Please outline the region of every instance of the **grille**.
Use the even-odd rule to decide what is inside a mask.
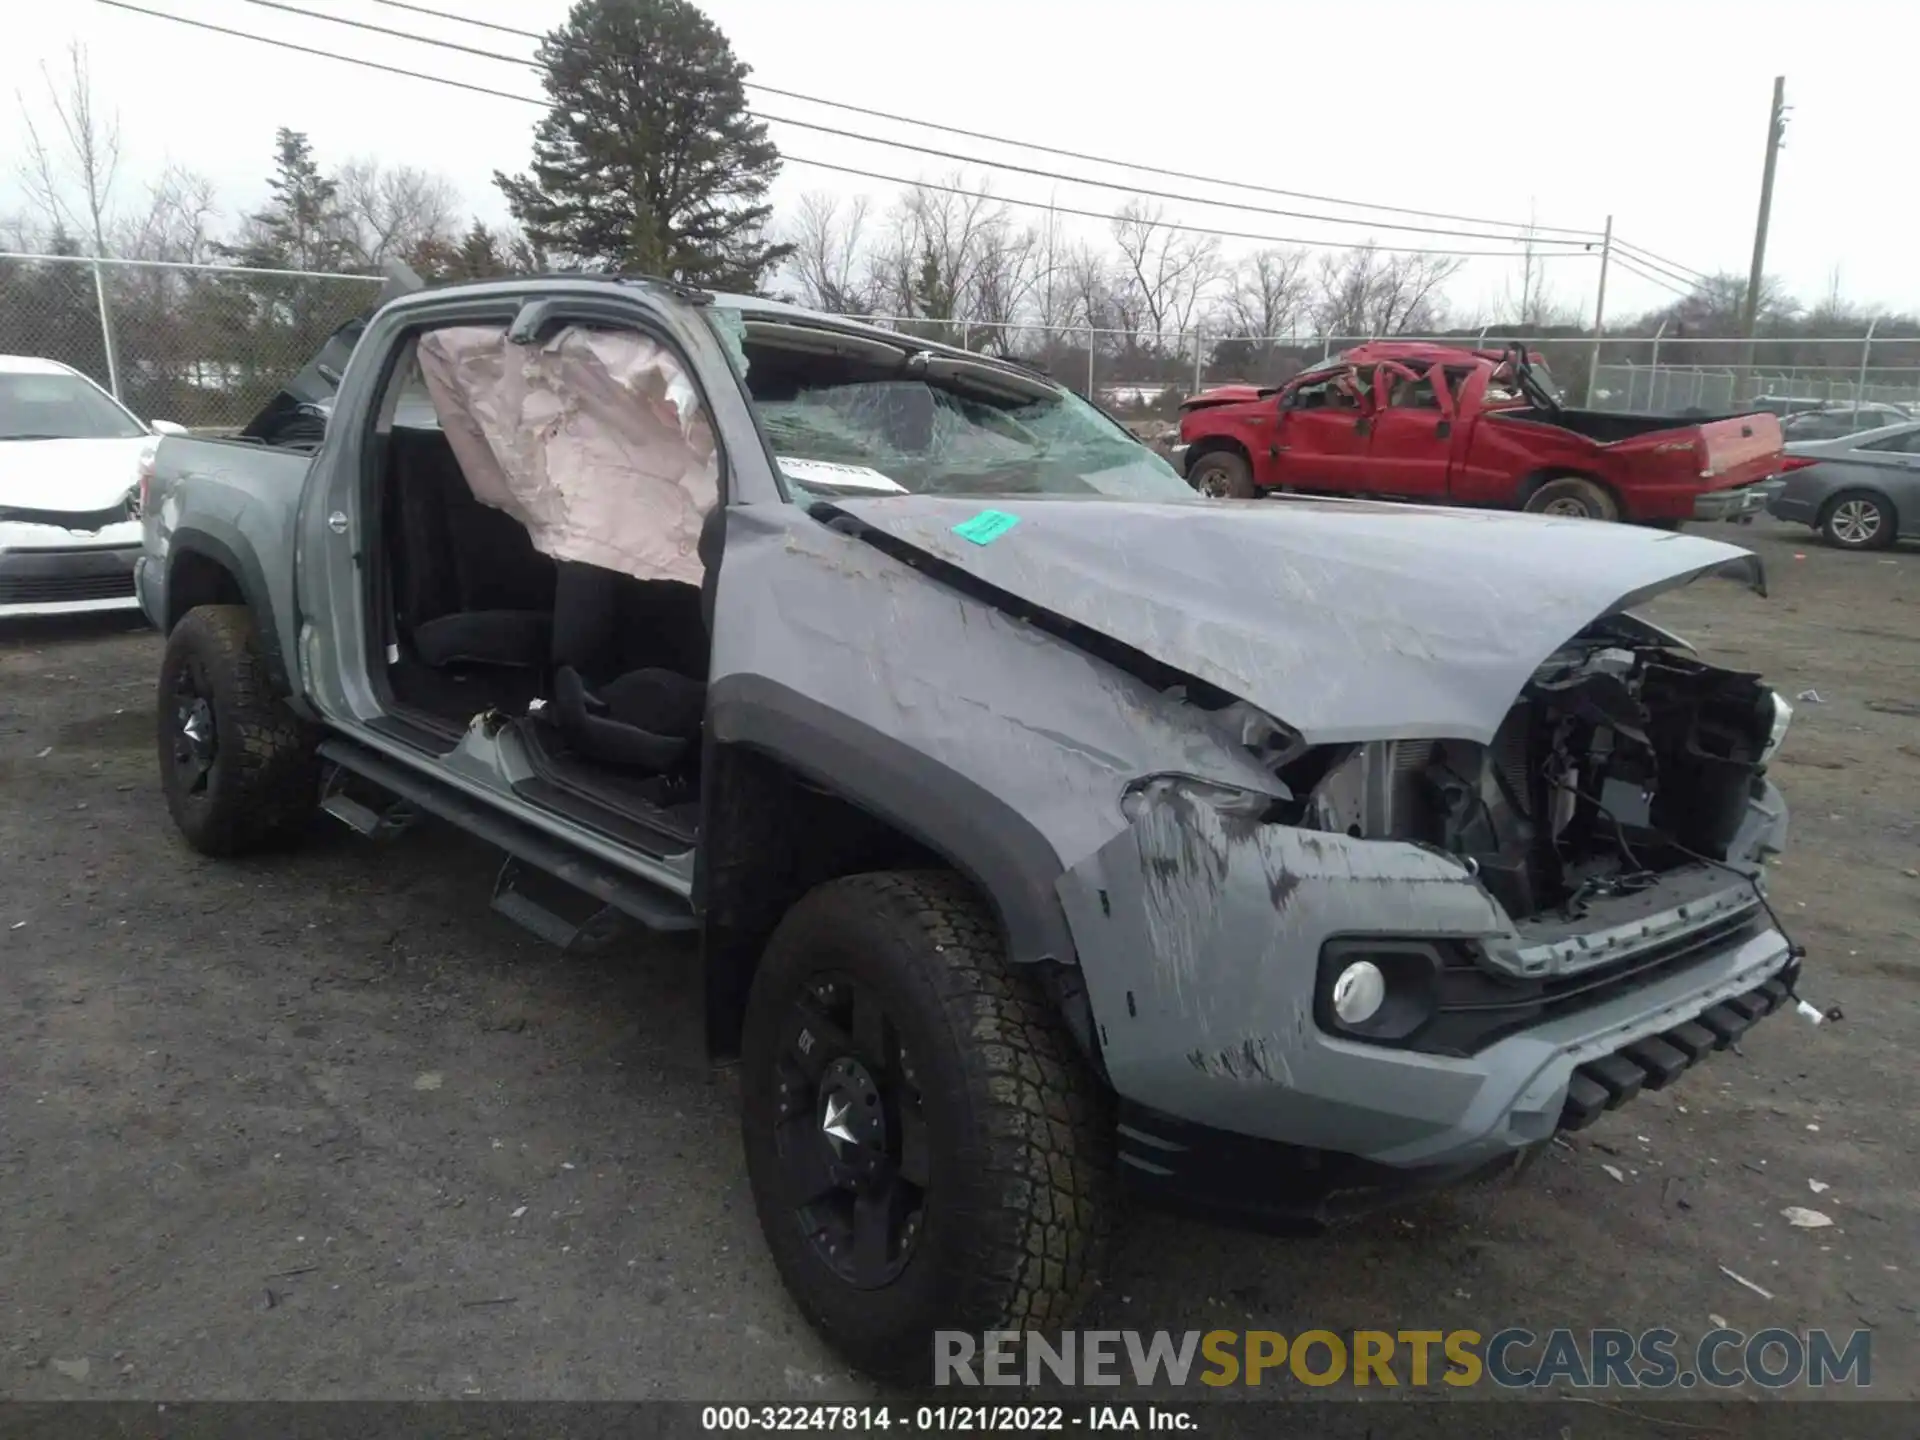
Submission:
[[[1432,1020],[1418,1032],[1413,1047],[1428,1053],[1471,1055],[1515,1031],[1598,1005],[1658,978],[1685,971],[1726,947],[1760,932],[1764,922],[1750,912],[1736,915],[1604,965],[1569,976],[1535,979],[1517,978],[1491,972],[1478,963],[1464,947],[1448,951],[1437,978],[1437,1002]]]
[[[132,570],[121,570],[114,573],[86,575],[0,576],[0,604],[42,604],[132,598],[135,593]]]

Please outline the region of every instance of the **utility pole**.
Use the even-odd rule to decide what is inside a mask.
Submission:
[[[1784,76],[1777,76],[1774,81],[1768,126],[1766,150],[1750,272],[1744,303],[1741,331],[1747,342],[1743,348],[1745,368],[1750,378],[1754,362],[1754,344],[1778,154],[1783,140],[1786,120],[1786,107],[1784,99]]]
[[[1610,214],[1606,219],[1603,236],[1594,328],[1594,337],[1591,350],[1584,404],[1588,408],[1592,407],[1597,379],[1605,317],[1606,292],[1611,256],[1611,237],[1613,218]]]

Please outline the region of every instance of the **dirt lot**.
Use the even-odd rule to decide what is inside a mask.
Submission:
[[[157,639],[122,621],[11,626],[0,638],[0,1393],[17,1396],[854,1398],[865,1394],[788,1307],[756,1233],[727,1083],[703,1064],[695,953],[678,944],[601,962],[563,959],[488,912],[489,857],[462,837],[434,828],[387,848],[323,829],[303,852],[268,863],[214,864],[177,840],[157,794],[151,734]],[[1795,844],[1775,880],[1776,904],[1813,953],[1804,989],[1847,1017],[1824,1027],[1778,1017],[1671,1089],[1607,1118],[1509,1187],[1445,1198],[1326,1240],[1266,1240],[1148,1213],[1134,1216],[1092,1323],[1125,1328],[1671,1325],[1692,1339],[1718,1314],[1735,1326],[1874,1327],[1875,1393],[1920,1399],[1915,1284],[1920,1214],[1920,554],[1843,556],[1767,524],[1729,534],[1763,553],[1776,586],[1770,602],[1714,581],[1654,608],[1712,657],[1761,670],[1802,704],[1776,774],[1795,808]],[[1790,1204],[1825,1210],[1833,1228],[1797,1231],[1779,1213]],[[1775,1294],[1768,1302],[1721,1273],[1724,1265]]]

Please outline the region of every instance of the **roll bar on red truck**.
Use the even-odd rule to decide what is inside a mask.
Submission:
[[[1572,409],[1563,403],[1540,361],[1520,348],[1470,350],[1417,342],[1378,341],[1329,359],[1278,387],[1220,386],[1189,398],[1182,407],[1178,458],[1190,482],[1205,495],[1244,498],[1281,491],[1365,496],[1673,525],[1691,519],[1742,518],[1758,508],[1760,497],[1746,488],[1780,469],[1783,439],[1777,418],[1766,412],[1680,423],[1669,417]]]

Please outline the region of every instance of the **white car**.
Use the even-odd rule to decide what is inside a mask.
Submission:
[[[164,421],[146,426],[96,383],[68,366],[47,359],[0,355],[0,618],[134,608],[133,565],[141,550],[139,473],[156,445],[155,436],[181,429]]]

